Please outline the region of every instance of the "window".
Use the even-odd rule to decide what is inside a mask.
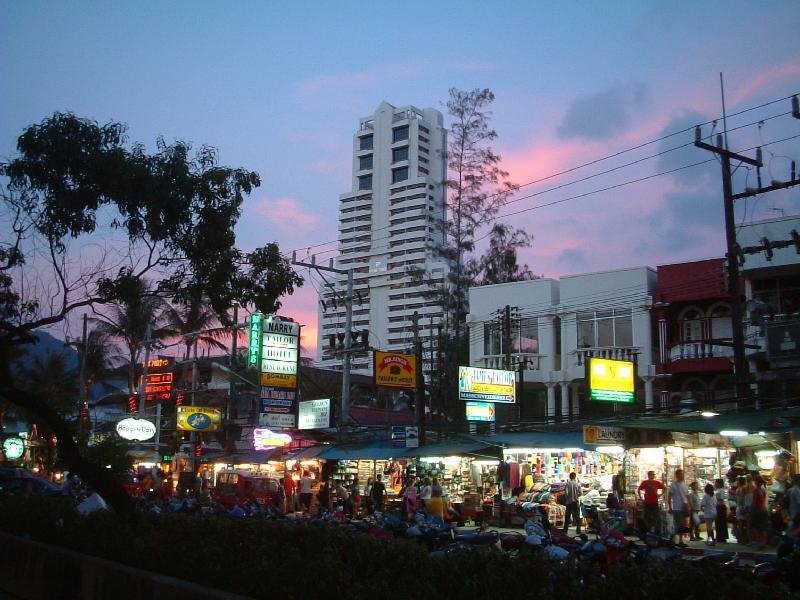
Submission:
[[[430,132],[428,128],[420,124],[419,126],[419,130],[427,134],[431,133]]]
[[[408,146],[397,148],[392,149],[392,161],[397,162],[405,160],[408,160]]]
[[[538,321],[536,317],[513,320],[511,327],[511,345],[510,352],[515,353],[539,353],[538,332]],[[492,322],[484,325],[484,356],[503,355],[506,351],[501,322]]]
[[[372,175],[366,175],[358,178],[358,190],[367,190],[372,189]]]
[[[628,347],[633,345],[632,336],[632,314],[630,309],[618,309],[614,310],[592,311],[580,312],[577,316],[577,342],[579,348],[604,347]]]
[[[419,166],[418,169],[418,174],[423,175],[425,175],[429,174],[429,170],[421,166]]]
[[[710,312],[711,330],[711,337],[714,339],[732,339],[732,324],[730,306],[721,304],[712,308]]]
[[[373,154],[368,155],[359,157],[359,170],[363,170],[372,169],[373,165]]]
[[[423,163],[427,164],[429,163],[428,159],[420,156],[419,159],[420,162]]]
[[[425,143],[426,144],[430,143],[430,140],[427,138],[421,135],[419,137],[419,142]]]
[[[392,170],[392,183],[400,182],[408,179],[408,167],[401,167]]]
[[[393,129],[393,143],[405,140],[408,140],[409,136],[409,125],[404,126]]]
[[[704,318],[702,312],[694,307],[686,310],[680,319],[680,333],[682,342],[694,342],[703,340],[703,326]]]
[[[420,152],[427,154],[429,154],[429,151],[425,146],[419,145],[418,148]]]
[[[359,138],[359,150],[373,150],[373,135],[371,134],[369,135],[363,136]]]

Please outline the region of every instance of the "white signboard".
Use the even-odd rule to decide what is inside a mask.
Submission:
[[[261,413],[259,417],[259,425],[263,427],[288,428],[294,428],[296,425],[296,419],[294,414],[278,413]]]
[[[269,334],[279,334],[297,337],[299,336],[299,323],[292,321],[285,321],[277,319],[273,317],[266,317],[263,322],[264,339],[266,340]]]
[[[273,373],[294,375],[297,374],[297,364],[296,360],[292,362],[288,362],[281,360],[262,358],[261,365],[261,371],[265,373]]]
[[[116,431],[120,437],[127,440],[144,441],[154,437],[156,432],[155,424],[145,419],[127,418],[117,423],[116,427]]]
[[[299,408],[298,429],[315,429],[328,428],[330,425],[330,399],[317,399],[299,403]]]
[[[417,426],[407,426],[405,429],[405,439],[407,448],[415,448],[419,447],[419,430]]]

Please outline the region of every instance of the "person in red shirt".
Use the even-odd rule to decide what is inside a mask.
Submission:
[[[644,518],[649,530],[659,533],[661,528],[660,517],[659,499],[664,493],[665,487],[663,483],[655,478],[655,471],[648,471],[647,475],[647,479],[642,481],[637,490],[638,497],[643,501],[644,509]]]
[[[287,470],[283,479],[283,484],[285,496],[285,503],[284,512],[291,512],[294,507],[294,492],[297,484],[296,483],[291,472]]]

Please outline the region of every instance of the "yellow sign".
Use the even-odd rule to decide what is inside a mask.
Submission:
[[[261,385],[269,387],[292,388],[297,388],[297,376],[293,374],[281,373],[277,373],[261,372]]]
[[[630,361],[623,361],[590,357],[588,364],[588,375],[591,400],[622,402],[630,403],[634,402],[634,363]]]
[[[416,356],[409,354],[403,354],[390,352],[374,351],[374,365],[375,381],[376,385],[381,386],[416,389]]]
[[[177,416],[177,429],[185,431],[219,431],[221,427],[222,417],[222,409],[213,407],[187,406],[176,406]]]

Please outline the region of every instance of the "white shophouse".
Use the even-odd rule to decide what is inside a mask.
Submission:
[[[563,277],[559,280],[545,279],[478,287],[470,289],[470,365],[491,368],[506,368],[510,359],[511,367],[521,372],[525,386],[521,416],[523,420],[567,421],[583,417],[612,416],[615,410],[623,412],[642,412],[654,408],[654,344],[651,314],[652,298],[656,285],[656,271],[647,266],[603,272]],[[585,365],[588,355],[635,361],[637,370],[636,404],[623,407],[595,402],[590,405],[586,399]],[[511,346],[506,348],[503,328],[507,304],[511,320]]]

